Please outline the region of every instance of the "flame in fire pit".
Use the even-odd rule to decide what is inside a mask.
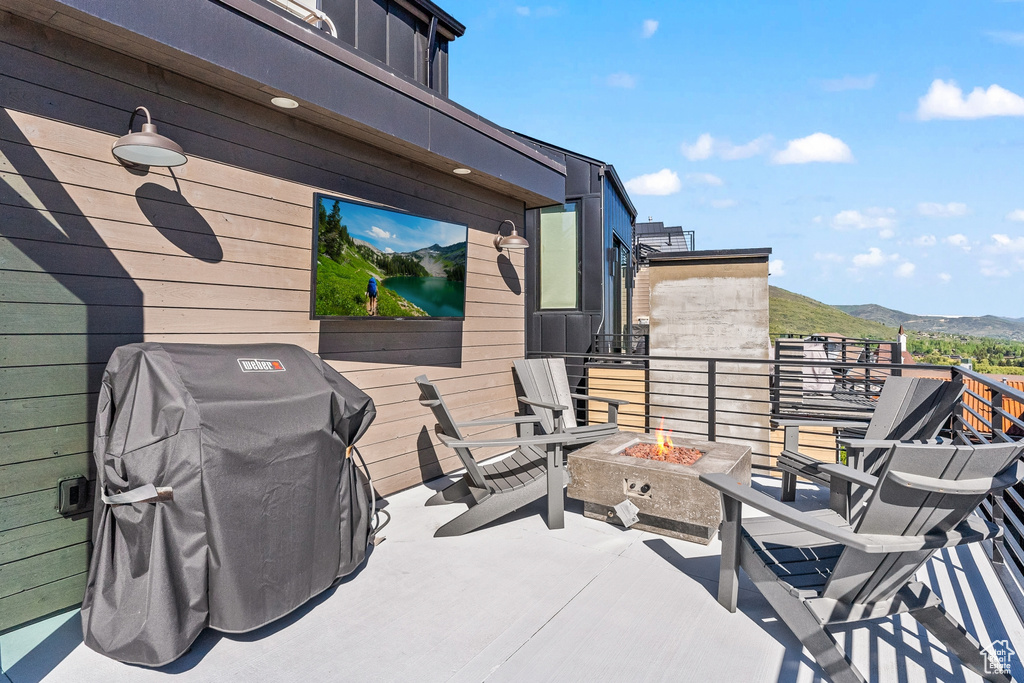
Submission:
[[[665,432],[663,428],[664,424],[664,418],[662,418],[660,426],[655,433],[656,437],[657,451],[658,456],[663,457],[667,455],[673,448],[673,445],[671,435],[671,430]]]

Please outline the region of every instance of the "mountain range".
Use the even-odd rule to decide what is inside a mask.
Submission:
[[[902,325],[908,330],[964,336],[985,337],[1004,339],[1015,341],[1024,341],[1024,319],[1017,319],[992,316],[929,316],[915,315],[873,304],[841,305],[833,307],[860,319],[873,321],[892,327]]]

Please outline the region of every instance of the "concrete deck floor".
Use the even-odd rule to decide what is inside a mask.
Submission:
[[[565,530],[546,529],[543,500],[477,532],[459,538],[433,539],[433,530],[465,508],[458,506],[423,508],[430,491],[421,487],[391,496],[386,504],[394,519],[383,533],[386,537],[359,572],[293,614],[258,631],[238,636],[205,631],[188,654],[160,670],[123,665],[82,646],[79,618],[72,614],[56,631],[5,671],[11,683],[50,681],[96,682],[197,681],[239,682],[326,681],[815,681],[825,677],[749,582],[742,585],[739,613],[729,614],[715,602],[719,548],[717,541],[706,547],[584,519],[580,504],[568,500]],[[1024,630],[980,546],[937,554],[920,576],[943,598],[948,610],[985,644],[1007,639],[1016,653],[1024,649]],[[911,618],[900,618],[832,630],[866,676],[877,681],[977,681]],[[1024,679],[1024,670],[1014,658],[1013,678]],[[804,501],[817,494],[811,486],[799,490]],[[764,478],[758,485],[770,490],[778,481]]]

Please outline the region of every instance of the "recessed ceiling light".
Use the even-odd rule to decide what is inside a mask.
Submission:
[[[281,108],[290,109],[296,108],[299,106],[297,101],[284,97],[275,97],[271,99],[271,103]]]
[[[466,175],[471,173],[471,170],[467,168],[454,168],[453,173],[461,175]]]

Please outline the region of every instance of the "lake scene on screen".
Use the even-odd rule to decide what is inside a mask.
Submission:
[[[331,197],[318,195],[315,247],[317,257],[314,306],[314,317],[464,318],[467,238],[467,226],[414,215]]]

